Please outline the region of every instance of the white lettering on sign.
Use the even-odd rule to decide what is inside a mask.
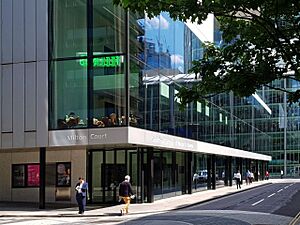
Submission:
[[[90,139],[92,140],[96,140],[94,139],[100,140],[107,139],[107,134],[106,133],[104,134],[90,134]]]
[[[67,138],[69,141],[80,140],[85,140],[88,138],[86,136],[80,135],[68,135]]]

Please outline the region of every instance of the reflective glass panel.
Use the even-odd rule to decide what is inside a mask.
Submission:
[[[124,9],[120,8],[121,7],[114,6],[111,0],[94,0],[93,3],[93,44],[94,54],[99,54],[117,52],[124,52],[125,46],[124,47],[125,41],[125,34]]]
[[[98,67],[94,66],[93,77],[93,100],[94,104],[93,115],[93,127],[99,127],[97,128],[107,127],[122,126],[126,124],[125,107],[125,80],[124,67],[125,65],[123,56],[99,56],[98,60],[99,59],[112,60],[117,58],[119,59],[118,64],[112,65],[108,67]]]
[[[87,126],[87,72],[86,68],[82,67],[79,60],[69,60],[67,61],[60,61],[52,62],[50,70],[51,78],[51,100],[50,125],[50,129],[59,129],[78,128]]]
[[[73,57],[78,56],[82,52],[86,52],[87,46],[87,15],[86,0],[52,0],[53,7],[52,14],[52,57],[54,58]]]

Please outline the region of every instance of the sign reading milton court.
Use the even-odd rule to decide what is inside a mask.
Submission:
[[[116,127],[115,129],[90,129],[58,130],[49,132],[49,146],[62,146],[83,145],[106,144],[115,144],[126,143],[127,139],[127,129],[124,127],[120,128]],[[117,139],[114,137],[123,137]]]
[[[102,68],[109,67],[120,67],[123,62],[123,56],[118,55],[116,56],[101,56],[94,58],[93,59],[93,67],[104,67]],[[88,60],[86,59],[79,59],[79,64],[83,67],[87,67],[88,65]],[[81,56],[85,56],[88,54],[84,53],[79,53],[76,55]],[[97,55],[101,53],[95,54],[94,52],[94,55]]]

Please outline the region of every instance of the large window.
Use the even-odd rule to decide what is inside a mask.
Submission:
[[[87,72],[86,68],[81,66],[80,60],[67,60],[65,61],[53,61],[51,65],[51,96],[52,97],[51,118],[50,127],[53,129],[63,129],[70,128],[87,127]]]
[[[81,52],[86,52],[87,46],[87,11],[86,0],[52,0],[52,35],[50,39],[52,39],[52,57],[55,58],[73,57],[77,56]]]
[[[126,124],[125,107],[126,98],[125,89],[124,59],[124,58],[121,54],[116,56],[106,56],[107,59],[114,57],[119,59],[119,63],[114,66],[108,67],[94,67],[93,82],[93,103],[94,107],[93,112],[93,127],[106,127],[121,126]]]
[[[40,183],[40,165],[38,164],[13,164],[12,167],[12,186],[13,188],[24,187],[38,187]]]
[[[113,5],[112,0],[94,0],[93,3],[93,45],[94,55],[98,53],[106,53],[125,52],[125,31],[124,10],[121,8]]]
[[[50,129],[69,129],[91,127],[95,127],[99,128],[125,125],[127,117],[125,107],[126,98],[125,85],[125,60],[124,56],[125,32],[124,10],[120,7],[114,6],[111,0],[94,0],[92,5],[88,5],[86,0],[52,0],[50,3],[50,48],[51,62],[50,69],[50,100],[51,104],[50,109]],[[94,27],[89,31],[87,27]]]

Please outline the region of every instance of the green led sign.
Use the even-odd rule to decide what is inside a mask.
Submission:
[[[121,56],[108,56],[106,57],[102,57],[94,58],[93,61],[93,67],[120,67],[121,65],[122,60]],[[79,63],[82,67],[87,67],[88,65],[88,60],[86,59],[81,59],[80,58]]]

